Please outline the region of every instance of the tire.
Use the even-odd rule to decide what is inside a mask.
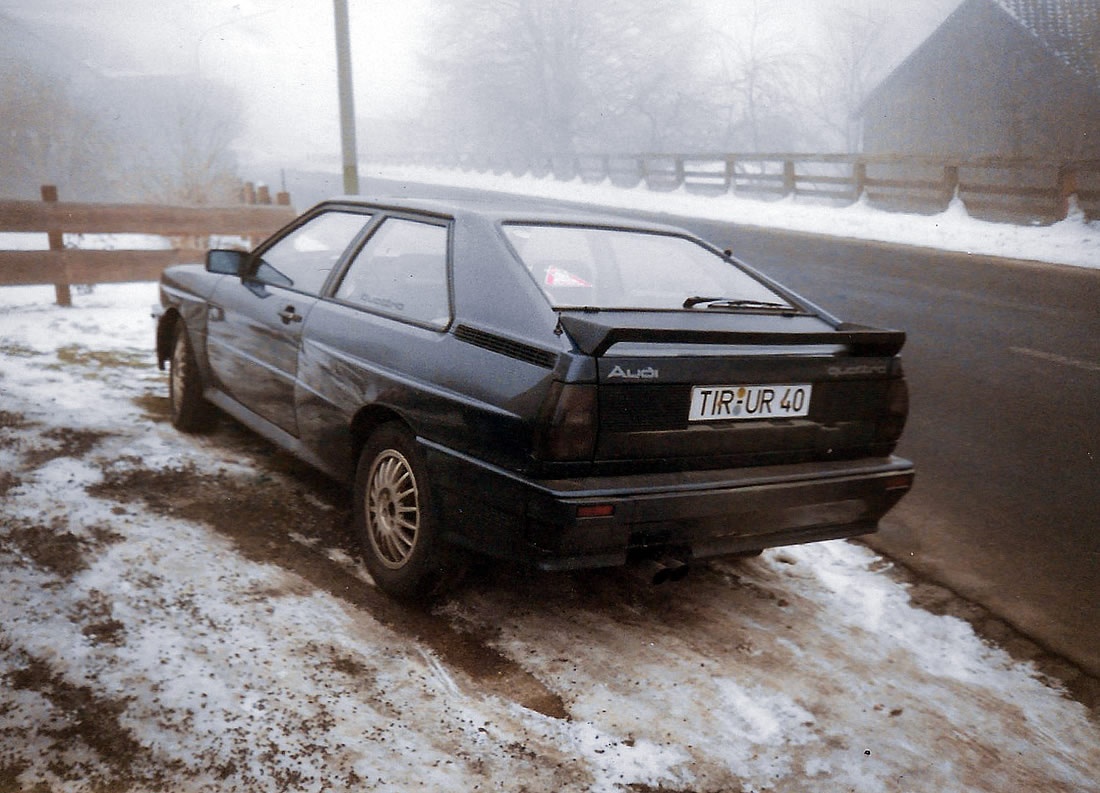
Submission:
[[[202,432],[210,429],[216,421],[216,409],[202,397],[202,387],[197,363],[186,328],[182,322],[177,322],[175,326],[171,357],[169,363],[169,392],[171,423],[178,430],[190,433]]]
[[[354,501],[355,529],[361,543],[367,567],[378,588],[396,599],[423,601],[443,594],[457,583],[462,569],[457,556],[441,539],[440,523],[422,453],[410,432],[400,423],[387,423],[372,432],[361,453],[356,474]]]

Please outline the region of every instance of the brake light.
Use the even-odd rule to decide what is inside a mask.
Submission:
[[[578,518],[587,518],[610,517],[614,515],[616,507],[612,504],[596,504],[594,505],[586,505],[578,506],[576,512]]]
[[[895,442],[899,439],[905,426],[909,410],[909,394],[906,381],[903,376],[890,381],[888,389],[884,414],[877,424],[877,436],[879,441]]]
[[[535,438],[535,456],[550,461],[578,461],[591,460],[594,454],[598,422],[597,389],[596,385],[568,384],[556,382],[552,387],[541,412]]]
[[[907,491],[911,489],[914,479],[914,475],[910,472],[896,475],[887,478],[884,482],[884,490],[888,492],[895,491]]]

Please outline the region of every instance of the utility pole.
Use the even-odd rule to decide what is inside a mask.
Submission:
[[[347,0],[334,0],[336,46],[341,135],[344,192],[349,195],[357,195],[359,191],[359,182],[357,162],[357,149],[350,49],[349,22]]]

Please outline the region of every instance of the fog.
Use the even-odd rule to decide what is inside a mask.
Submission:
[[[566,4],[544,0],[349,0],[355,96],[362,159],[400,149],[476,151],[492,145],[506,152],[539,149],[612,150],[759,149],[843,150],[851,145],[843,129],[853,104],[960,4],[958,0],[580,0]],[[153,112],[163,127],[151,136],[166,139],[165,117],[203,114],[217,129],[216,139],[243,174],[273,168],[335,168],[340,158],[332,0],[77,0],[0,0],[0,86],[21,79],[11,60],[30,58],[47,81],[63,85],[77,105],[109,129],[141,102],[118,98],[117,82],[141,76],[169,77],[204,100]],[[530,31],[516,26],[569,24],[576,62],[535,62]],[[561,101],[542,101],[528,84],[535,69]],[[834,70],[846,96],[823,82]],[[124,155],[118,168],[143,167]],[[56,153],[42,159],[56,171]],[[864,52],[844,57],[847,45]],[[152,89],[164,99],[168,88]]]
[[[332,0],[169,0],[152,4],[143,0],[22,0],[0,4],[0,13],[16,19],[59,56],[70,59],[70,68],[86,67],[106,75],[192,75],[225,83],[240,96],[245,115],[242,132],[235,145],[245,163],[254,160],[291,161],[309,157],[319,150],[339,153]],[[351,0],[357,105],[368,115],[386,117],[402,111],[419,88],[416,75],[420,30],[427,20],[428,0],[385,0],[368,3]]]

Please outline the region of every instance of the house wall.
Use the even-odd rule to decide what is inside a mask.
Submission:
[[[872,153],[900,153],[962,157],[1003,156],[1051,159],[1100,157],[1100,97],[990,0],[971,0],[966,3],[875,91],[865,106],[863,116],[863,150]]]

